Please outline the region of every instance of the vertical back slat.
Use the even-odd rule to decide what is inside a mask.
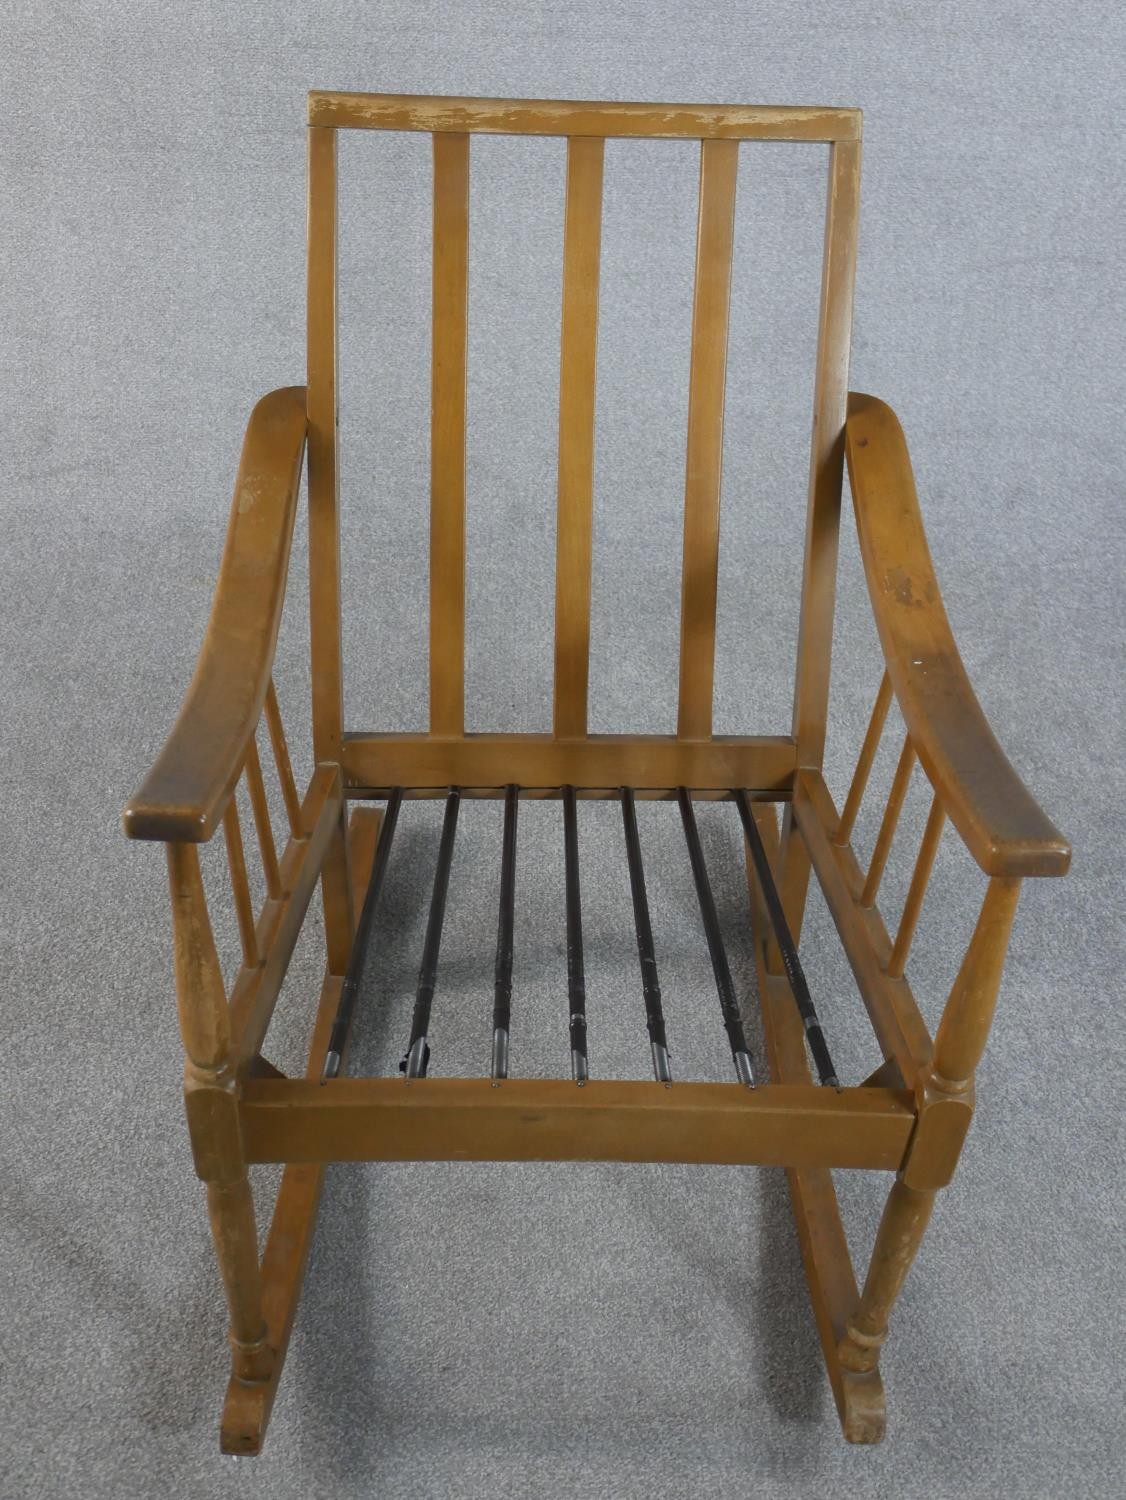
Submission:
[[[561,336],[554,677],[554,732],[557,737],[585,736],[587,728],[590,622],[595,392],[604,140],[575,136],[568,141]]]
[[[311,650],[314,760],[340,761],[343,706],[341,652],[340,563],[338,511],[336,327],[337,207],[336,169],[337,147],[335,128],[309,128],[308,278],[307,295],[307,375]]]
[[[468,134],[434,134],[431,464],[430,565],[430,733],[457,737],[464,733],[465,536],[465,474],[469,143]]]
[[[843,465],[843,433],[847,404],[849,356],[859,208],[860,140],[836,141],[831,145],[815,380],[811,462],[797,659],[793,727],[799,766],[820,767],[826,731]]]
[[[706,140],[701,143],[700,189],[689,397],[682,582],[678,735],[689,738],[707,738],[711,735],[714,669],[724,397],[738,148],[736,140]]]

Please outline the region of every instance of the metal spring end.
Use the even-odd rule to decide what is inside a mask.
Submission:
[[[492,1053],[492,1076],[494,1080],[506,1079],[508,1074],[509,1035],[506,1028],[498,1027],[493,1032]]]
[[[667,1047],[652,1041],[651,1048],[655,1078],[658,1082],[668,1085],[672,1083],[672,1078]]]
[[[751,1088],[755,1088],[755,1081],[750,1056],[744,1051],[736,1051],[734,1057],[737,1075],[740,1082]]]
[[[416,1040],[410,1049],[405,1060],[405,1072],[408,1079],[425,1078],[430,1052],[425,1033]]]

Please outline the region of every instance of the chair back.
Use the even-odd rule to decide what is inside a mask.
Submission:
[[[308,414],[314,734],[317,759],[342,760],[349,785],[368,786],[489,779],[502,749],[509,755],[503,777],[531,785],[778,785],[797,765],[821,764],[828,696],[859,189],[861,113],[852,109],[491,100],[315,92],[309,99]],[[604,149],[608,137],[700,140],[699,202],[686,438],[677,733],[652,739],[652,755],[615,750],[615,737],[588,734],[596,358]],[[428,132],[433,141],[433,189],[429,609],[429,732],[424,736],[343,735],[339,552],[336,315],[337,135],[343,129]],[[567,155],[562,291],[555,586],[553,726],[551,736],[467,736],[465,726],[466,510],[466,390],[471,136],[481,133],[563,137]],[[828,143],[830,149],[814,397],[809,488],[792,737],[717,740],[712,734],[724,404],[739,143],[744,140]]]

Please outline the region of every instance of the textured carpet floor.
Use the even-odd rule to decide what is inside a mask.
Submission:
[[[4,7],[0,322],[5,470],[0,487],[0,738],[6,799],[0,901],[0,1495],[16,1497],[657,1496],[1102,1496],[1121,1492],[1122,1426],[1124,642],[1121,15],[1106,5],[853,5],[505,4],[101,4]],[[853,385],[893,401],[908,431],[938,567],[963,652],[1000,739],[1076,848],[1073,876],[1027,889],[962,1170],[939,1206],[885,1349],[890,1435],[877,1451],[844,1446],[824,1376],[781,1174],[722,1169],[591,1166],[333,1168],[265,1456],[237,1464],[216,1452],[225,1354],[220,1294],[182,1118],[165,881],[159,850],[125,845],[118,813],[174,717],[206,616],[242,427],[254,397],[303,375],[304,89],[314,86],[432,92],[856,103],[867,112]],[[690,145],[633,145],[608,150],[600,367],[592,709],[596,729],[672,728],[696,161]],[[562,158],[557,141],[474,144],[469,487],[469,682],[472,728],[548,727]],[[427,143],[363,137],[342,148],[342,398],[347,717],[353,727],[412,728],[425,721]],[[716,727],[771,732],[788,728],[824,162],[817,148],[745,149],[736,228]],[[435,1072],[478,1071],[486,1058],[500,807],[476,803],[464,812],[433,1030]],[[643,1077],[645,1044],[620,833],[612,806],[581,809],[593,1070]],[[558,804],[528,808],[521,829],[514,1070],[564,1073],[562,862]],[[641,809],[677,1077],[726,1077],[729,1069],[674,808]],[[391,1068],[401,1053],[437,836],[437,809],[409,807],[386,897],[395,935],[373,955],[357,1036],[356,1067]],[[846,508],[828,778],[840,796],[878,679],[877,646]],[[980,895],[981,881],[948,833],[912,964],[932,1024]],[[822,904],[813,900],[802,945],[844,1078],[864,1077],[876,1051]],[[739,836],[730,807],[700,819],[740,989],[754,1009]],[[308,699],[302,529],[279,652],[279,688],[300,749]],[[316,922],[299,949],[268,1047],[278,1066],[298,1066],[319,973]],[[867,1255],[886,1182],[839,1179],[856,1257]],[[887,907],[897,914],[928,800],[915,784],[887,883]],[[890,734],[876,773],[886,786],[896,746]],[[857,837],[874,838],[875,798]]]

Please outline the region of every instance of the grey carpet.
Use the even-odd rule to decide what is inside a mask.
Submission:
[[[5,394],[0,692],[6,835],[0,870],[0,1289],[0,1493],[6,1496],[805,1496],[840,1489],[875,1496],[1102,1496],[1117,1492],[1122,1460],[1123,695],[1122,13],[1109,5],[710,4],[113,4],[4,6],[0,346]],[[886,1346],[890,1436],[878,1451],[843,1445],[824,1376],[779,1173],[604,1167],[334,1168],[265,1456],[253,1464],[219,1458],[216,1427],[225,1369],[220,1295],[182,1120],[165,883],[159,850],[124,844],[118,812],[172,722],[206,615],[242,426],[254,397],[303,373],[303,92],[311,86],[497,94],[844,103],[866,108],[865,172],[853,383],[895,403],[908,431],[947,603],[988,713],[1020,770],[1076,846],[1073,876],[1027,889],[963,1168],[939,1207]],[[634,145],[608,151],[599,413],[592,717],[602,730],[671,728],[695,172],[691,147]],[[475,728],[547,726],[562,158],[557,142],[474,145],[468,672]],[[348,722],[378,728],[421,725],[426,521],[426,142],[365,138],[344,142],[342,409]],[[784,730],[792,675],[823,153],[782,146],[744,150],[737,227],[717,688],[719,728]],[[476,1070],[485,1058],[499,807],[466,808],[434,1026],[435,1071]],[[644,1033],[614,809],[582,808],[594,1071],[643,1075]],[[558,805],[529,809],[522,828],[514,1065],[531,1074],[565,1070]],[[678,1076],[728,1076],[673,808],[642,814]],[[400,1054],[436,836],[435,808],[410,807],[387,897],[397,928],[369,972],[356,1064],[389,1067]],[[828,774],[840,794],[879,675],[863,580],[846,512]],[[932,1022],[982,887],[947,835],[912,970]],[[815,900],[802,946],[844,1076],[856,1081],[876,1059],[850,978]],[[701,819],[740,986],[753,998],[732,810],[708,809]],[[281,1067],[299,1062],[318,970],[316,926],[298,953],[269,1047]],[[303,739],[308,688],[300,542],[277,670],[291,724]],[[867,1254],[884,1182],[840,1179],[856,1256]],[[896,913],[927,803],[916,784],[887,885]]]

